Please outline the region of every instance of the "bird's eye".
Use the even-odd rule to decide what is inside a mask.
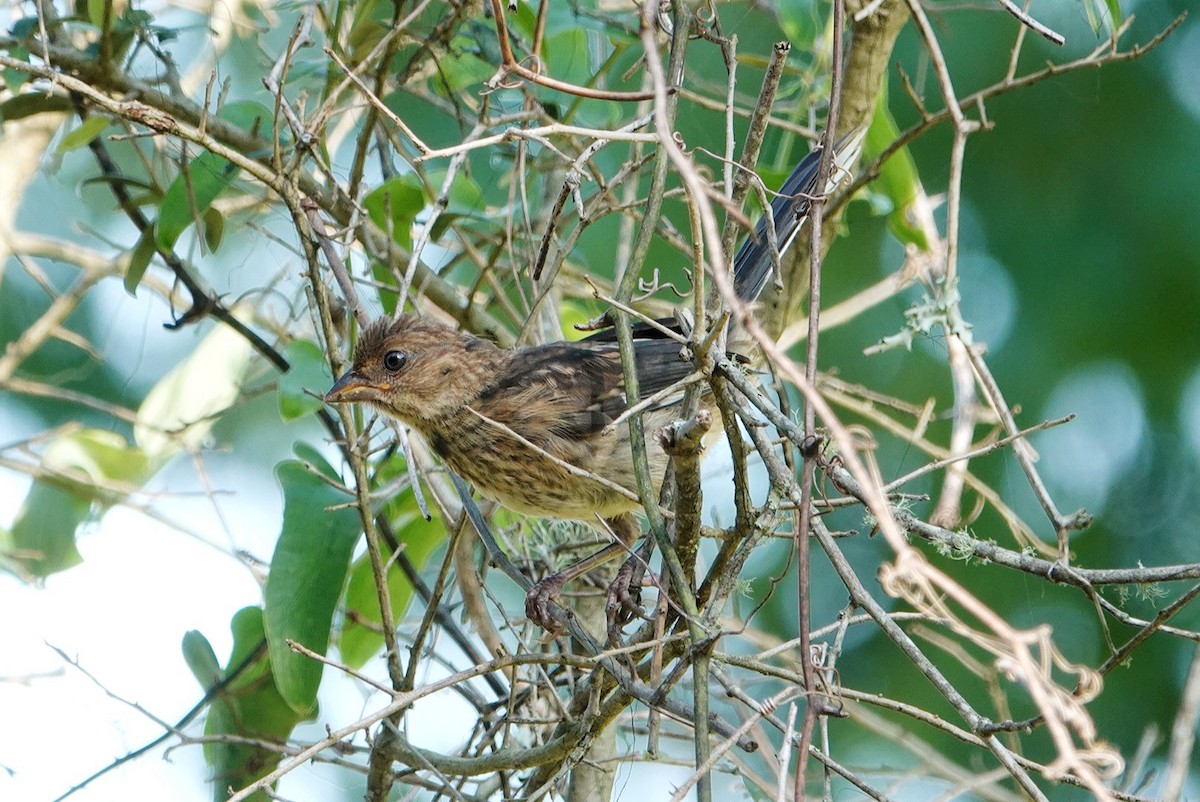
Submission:
[[[386,353],[383,360],[384,367],[389,371],[394,373],[400,370],[405,364],[407,360],[407,355],[403,352],[394,350]]]

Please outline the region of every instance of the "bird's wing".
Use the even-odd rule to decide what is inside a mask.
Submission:
[[[502,374],[482,394],[498,420],[521,434],[549,431],[559,437],[584,440],[600,432],[627,409],[619,352],[615,343],[585,341],[555,343],[523,349],[516,354]],[[640,396],[646,397],[672,385],[689,375],[693,369],[691,363],[681,359],[679,344],[672,339],[635,341]]]

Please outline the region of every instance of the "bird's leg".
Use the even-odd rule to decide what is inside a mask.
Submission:
[[[556,634],[562,630],[550,612],[549,606],[560,594],[565,584],[595,568],[627,553],[640,533],[640,529],[632,515],[626,514],[603,520],[618,540],[606,546],[588,557],[536,583],[527,593],[525,608],[527,617],[534,623],[552,633]]]

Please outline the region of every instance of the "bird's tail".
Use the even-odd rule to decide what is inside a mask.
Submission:
[[[746,240],[736,254],[733,271],[734,287],[737,295],[741,300],[752,301],[758,297],[772,272],[772,250],[768,240],[768,219],[773,220],[778,253],[783,256],[807,221],[810,200],[817,192],[816,183],[821,151],[818,147],[805,156],[782,185],[770,206],[770,216],[765,215],[758,221],[753,235]],[[821,194],[831,192],[849,173],[849,169],[860,153],[866,130],[864,126],[844,136],[834,146],[834,163],[826,186]]]

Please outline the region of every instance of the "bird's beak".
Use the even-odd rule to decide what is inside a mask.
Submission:
[[[337,381],[325,395],[324,400],[328,403],[346,403],[372,400],[379,390],[353,370],[349,370],[341,377]]]

